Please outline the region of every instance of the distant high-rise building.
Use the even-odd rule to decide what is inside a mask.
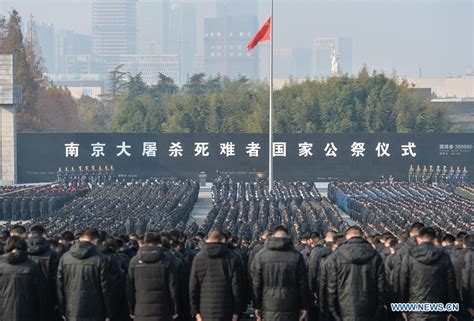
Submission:
[[[201,73],[205,73],[204,56],[198,55],[196,55],[193,60],[194,61],[193,66],[194,66],[193,70],[191,74]],[[188,80],[186,79],[182,81],[184,82]]]
[[[284,79],[290,77],[288,76],[293,76],[294,72],[294,61],[293,50],[290,48],[274,48],[274,78]]]
[[[162,27],[161,38],[162,43],[161,48],[161,53],[164,54],[169,54],[170,52],[170,0],[160,0],[162,1],[161,20]]]
[[[293,51],[294,67],[294,71],[293,76],[296,78],[304,78],[312,76],[312,48],[295,48]]]
[[[184,81],[193,74],[194,66],[194,58],[197,53],[196,13],[195,5],[191,3],[176,3],[171,6],[170,19],[171,22],[170,27],[170,44],[169,53],[178,55],[180,59],[181,75],[180,79]]]
[[[137,5],[137,53],[144,54],[151,54],[153,55],[161,53],[161,42],[162,38],[161,33],[162,27],[161,10],[162,12],[161,0],[154,0],[152,1],[139,1]]]
[[[250,79],[258,79],[259,75],[258,47],[249,52],[246,47],[249,42],[258,28],[257,16],[224,16],[226,17],[208,18],[205,19],[204,32],[204,64],[206,73],[214,76],[219,74],[233,78],[240,76],[245,76]]]
[[[93,40],[92,36],[83,34],[80,34],[74,33],[73,36],[72,54],[92,55],[93,49],[92,51],[93,45]]]
[[[46,72],[55,73],[55,58],[56,60],[55,51],[55,28],[51,25],[46,24],[36,25],[36,30],[38,38],[38,42],[41,49],[41,53],[44,61],[44,67],[46,68]]]
[[[92,74],[92,56],[85,54],[69,54],[64,56],[64,74]]]
[[[137,54],[135,55],[121,55],[118,63],[123,64],[123,71],[128,72],[133,75],[141,73],[144,82],[151,85],[157,83],[159,72],[173,79],[177,85],[181,83],[180,76],[180,58],[176,55],[145,55]]]
[[[92,25],[93,47],[93,54],[99,58],[103,58],[106,63],[106,69],[113,68],[118,64],[120,55],[131,54],[135,54],[137,49],[137,0],[94,0],[92,6]],[[103,72],[108,70],[101,70]]]
[[[309,48],[275,48],[274,51],[274,74],[275,78],[281,79],[285,79],[290,76],[294,78],[305,78],[311,76],[312,58],[312,50]]]
[[[328,77],[331,73],[331,59],[332,45],[339,52],[339,66],[341,73],[352,74],[352,38],[330,37],[325,38],[317,38],[314,43],[313,50],[313,74],[317,77]]]
[[[54,69],[49,71],[50,73],[63,74],[69,73],[69,70],[80,70],[85,71],[79,73],[91,73],[92,71],[90,65],[92,58],[92,38],[90,35],[78,34],[69,30],[57,30],[55,33],[55,43],[53,48],[55,49],[55,58]],[[80,66],[74,66],[74,63],[78,63]],[[83,64],[87,61],[86,65]],[[72,73],[78,73],[77,71]],[[75,58],[74,56],[79,56]],[[90,67],[85,67],[87,65]]]

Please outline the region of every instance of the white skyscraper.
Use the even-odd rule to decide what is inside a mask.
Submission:
[[[94,0],[92,7],[92,24],[93,46],[93,55],[101,59],[109,69],[118,63],[120,55],[129,54],[135,54],[137,47],[137,0]]]

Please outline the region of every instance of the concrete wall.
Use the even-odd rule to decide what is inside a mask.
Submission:
[[[432,92],[436,94],[438,97],[443,98],[453,97],[460,98],[474,98],[474,76],[464,76],[466,77],[446,78],[407,78],[408,83],[413,84],[418,88],[431,88]]]
[[[16,106],[19,102],[21,98],[20,90],[14,83],[14,76],[15,72],[13,55],[0,55],[0,184],[4,185],[11,184],[15,184],[17,180],[16,153]]]

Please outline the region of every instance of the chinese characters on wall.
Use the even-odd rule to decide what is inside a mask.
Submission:
[[[378,158],[391,157],[393,153],[398,153],[403,157],[416,157],[416,144],[413,142],[408,142],[399,146],[392,146],[386,142],[378,142],[374,150],[368,149],[365,142],[360,142],[354,141],[350,147],[351,157],[358,158],[363,158],[369,153],[374,153]],[[273,142],[273,157],[286,157],[290,153],[295,153],[298,157],[305,158],[312,157],[319,152],[326,157],[339,157],[342,147],[333,142],[327,142],[322,150],[318,151],[313,149],[313,143],[304,141],[298,144],[297,150],[287,150],[287,142]],[[185,151],[182,142],[176,141],[160,148],[167,149],[167,155],[171,158],[178,158],[183,157],[186,152],[192,153],[193,157],[211,157],[210,142],[194,142],[194,149],[191,151]],[[77,158],[83,152],[90,154],[91,157],[98,158],[106,156],[106,144],[99,142],[93,143],[88,146],[80,145],[79,143],[71,142],[64,144],[66,158],[73,157]],[[152,158],[157,157],[159,148],[156,142],[143,142],[139,148],[141,157]],[[113,154],[117,157],[132,157],[132,146],[125,141],[120,142],[122,143],[113,146]],[[223,142],[219,144],[219,155],[227,158],[232,157],[236,157],[236,144],[233,142]],[[245,152],[248,158],[259,158],[262,147],[260,143],[253,141],[245,145]]]

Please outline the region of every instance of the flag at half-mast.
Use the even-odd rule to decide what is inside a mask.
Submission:
[[[271,17],[268,18],[268,19],[262,26],[249,43],[247,47],[247,48],[250,52],[258,43],[270,40],[271,36]]]

